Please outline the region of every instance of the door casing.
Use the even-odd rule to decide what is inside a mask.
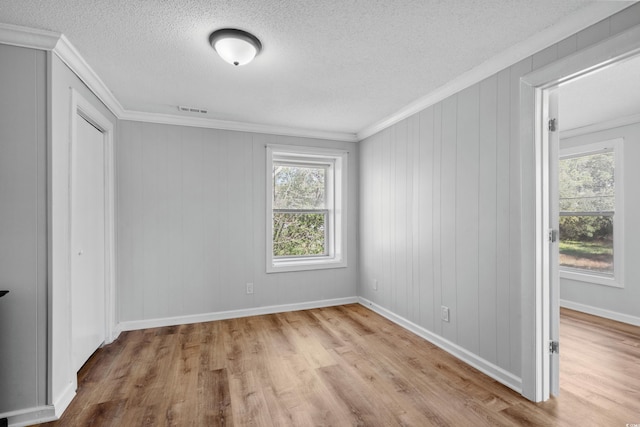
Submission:
[[[559,372],[552,372],[549,351],[550,330],[559,326],[550,324],[552,320],[550,279],[553,266],[549,249],[548,232],[550,225],[549,205],[553,202],[549,182],[549,142],[546,118],[548,111],[548,91],[564,83],[599,69],[610,66],[640,53],[640,24],[595,45],[558,60],[521,78],[520,83],[520,128],[522,188],[521,235],[522,248],[521,271],[522,295],[521,299],[522,321],[522,395],[535,402],[545,401],[550,397],[552,375],[558,376]]]
[[[105,228],[104,249],[105,253],[104,272],[105,294],[105,344],[111,343],[117,336],[115,310],[115,193],[114,160],[114,126],[106,117],[77,91],[71,87],[70,92],[71,101],[70,124],[69,165],[72,165],[73,147],[78,144],[78,137],[77,132],[78,120],[86,120],[103,133],[104,149],[104,218]],[[68,247],[70,252],[67,258],[69,260],[68,271],[71,272],[71,260],[73,256],[73,251],[71,231],[72,227],[68,226]],[[72,188],[74,177],[71,166],[68,172],[68,189]],[[68,213],[69,226],[73,220],[72,215],[72,195],[69,199]],[[70,345],[69,352],[69,361],[73,360],[72,349]],[[71,324],[69,327],[69,340],[72,336]],[[71,307],[71,295],[69,291],[69,307]],[[77,383],[73,386],[77,388]]]

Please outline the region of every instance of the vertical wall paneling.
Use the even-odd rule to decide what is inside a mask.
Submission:
[[[201,179],[203,187],[202,200],[204,225],[200,232],[204,238],[203,260],[204,266],[203,274],[204,278],[205,292],[200,295],[200,312],[219,311],[223,309],[224,305],[222,301],[223,296],[222,287],[215,285],[222,282],[223,251],[224,246],[220,244],[224,222],[224,213],[221,207],[224,202],[223,194],[224,188],[223,184],[224,164],[226,160],[223,150],[224,144],[222,140],[220,131],[212,132],[203,130],[201,135],[203,154],[203,166]]]
[[[522,331],[521,316],[521,238],[521,161],[519,101],[520,77],[532,71],[532,56],[511,66],[511,117],[509,121],[511,128],[510,138],[511,142],[510,161],[510,219],[509,223],[510,229],[510,289],[510,343],[521,342]],[[511,358],[510,364],[512,372],[519,376],[521,369],[521,345],[512,345]],[[526,147],[523,149],[533,150],[533,147]]]
[[[433,183],[433,195],[432,204],[433,222],[432,226],[433,240],[432,244],[433,262],[434,269],[433,272],[433,299],[432,304],[434,315],[434,330],[438,335],[442,335],[442,322],[440,319],[440,309],[442,302],[442,207],[442,103],[438,103],[433,108],[434,117],[433,122],[433,169],[432,173]]]
[[[193,300],[188,298],[184,299],[184,313],[203,312],[206,308],[206,301],[207,289],[204,272],[206,262],[204,257],[205,249],[205,237],[202,232],[205,228],[205,216],[204,201],[205,183],[203,179],[205,166],[203,130],[198,128],[192,128],[182,127],[180,137],[182,141],[181,166],[181,192],[182,196],[181,211],[181,223],[182,233],[180,237],[182,250],[176,255],[182,257],[182,281],[187,289],[192,289],[204,298]],[[185,209],[186,205],[193,209]]]
[[[419,248],[420,246],[420,212],[419,208],[420,192],[420,146],[419,142],[420,124],[420,115],[414,115],[408,119],[409,129],[409,147],[407,155],[407,160],[411,170],[411,188],[406,191],[412,202],[410,213],[408,210],[408,222],[412,231],[407,242],[408,259],[410,263],[410,284],[411,288],[409,294],[409,319],[414,322],[418,323],[420,315],[420,260]]]
[[[382,256],[382,288],[380,294],[381,301],[384,301],[387,305],[391,305],[391,295],[393,284],[391,279],[392,271],[391,265],[392,261],[392,231],[390,216],[390,206],[393,202],[392,199],[391,168],[392,163],[391,158],[391,139],[390,137],[391,129],[385,129],[381,135],[382,150],[381,151],[383,160],[381,170],[382,182],[380,206],[382,214],[381,217],[381,244],[383,249]]]
[[[478,296],[479,208],[479,87],[478,83],[458,94],[457,115],[456,187],[454,193],[456,197],[455,226],[455,242],[457,274],[456,279],[457,332],[459,345],[477,354],[479,346]]]
[[[378,279],[379,272],[375,265],[376,255],[376,240],[374,236],[377,230],[376,224],[379,220],[379,211],[376,207],[374,198],[370,196],[373,190],[372,186],[378,183],[372,179],[361,183],[362,186],[366,186],[367,190],[359,193],[360,200],[359,207],[361,219],[360,224],[358,261],[360,265],[365,264],[361,281],[363,286],[359,294],[364,295],[371,301],[375,301],[375,296],[374,281]],[[371,145],[361,150],[360,155],[361,175],[371,177],[375,176],[373,172],[377,165],[374,155],[375,151]],[[366,160],[362,159],[366,156]]]
[[[509,272],[510,250],[510,228],[506,225],[509,224],[510,190],[509,172],[510,168],[510,128],[504,124],[510,122],[511,99],[510,70],[507,69],[497,74],[497,125],[496,180],[497,206],[497,222],[500,226],[498,231],[497,240],[496,264],[497,270],[496,320],[497,346],[497,365],[505,370],[510,370],[510,360],[511,346],[509,342],[510,310],[510,284]]]
[[[0,418],[5,418],[1,414],[46,405],[46,295],[47,291],[46,254],[46,169],[45,165],[46,141],[46,92],[45,85],[46,61],[44,52],[0,44],[0,289],[11,291],[0,300]]]
[[[143,217],[143,256],[142,263],[144,274],[144,280],[143,284],[145,297],[143,311],[145,318],[159,317],[164,313],[169,313],[169,303],[181,304],[182,300],[179,289],[175,289],[175,299],[171,297],[171,288],[169,279],[170,267],[170,247],[171,233],[182,224],[169,223],[171,205],[173,204],[175,195],[169,191],[171,187],[171,170],[170,163],[175,160],[170,157],[168,136],[166,126],[154,126],[144,125],[142,134],[143,138],[142,143],[145,162],[143,168],[143,199],[146,207]]]
[[[117,301],[118,319],[123,320],[123,313],[128,313],[136,317],[143,317],[143,307],[132,303],[142,300],[143,288],[135,285],[145,282],[142,276],[142,269],[136,268],[136,260],[141,260],[143,256],[143,248],[134,245],[135,231],[144,228],[144,221],[142,217],[142,183],[143,169],[139,167],[142,163],[142,140],[140,127],[133,127],[131,122],[123,122],[120,127],[120,134],[117,140],[122,138],[122,132],[129,135],[127,156],[120,155],[120,147],[116,144],[116,151],[118,170],[117,192],[119,200],[118,213],[118,227],[119,231],[117,237],[119,247],[131,248],[127,255],[122,257],[120,252],[117,253],[117,266],[118,284]],[[121,185],[125,181],[130,185]]]
[[[166,241],[166,257],[167,261],[181,258],[184,251],[182,237],[185,225],[182,216],[182,210],[184,201],[182,165],[183,152],[182,147],[184,143],[181,137],[181,127],[169,127],[166,131],[163,143],[166,147],[167,159],[166,182],[166,191],[170,194],[175,195],[175,200],[166,205],[166,223],[173,225],[165,229]],[[185,308],[186,300],[184,294],[186,283],[183,279],[183,270],[184,264],[180,262],[167,262],[167,271],[168,275],[164,291],[165,305],[171,316],[177,316],[186,313]],[[171,144],[170,141],[181,141],[177,144]]]
[[[497,210],[498,199],[497,194],[497,91],[498,79],[495,75],[480,83],[479,149],[479,165],[478,210],[479,228],[478,239],[479,243],[478,260],[478,323],[480,331],[479,350],[478,354],[486,360],[496,363],[497,359],[497,333],[496,329],[497,319],[497,243],[498,233]]]
[[[393,190],[395,197],[393,208],[395,221],[394,236],[395,243],[394,260],[394,301],[395,311],[404,317],[408,317],[407,306],[409,302],[407,289],[408,285],[407,263],[407,243],[411,234],[408,226],[407,215],[411,213],[411,201],[408,197],[408,190],[409,186],[408,173],[407,148],[408,144],[407,138],[408,134],[407,119],[395,126],[395,169]]]
[[[457,327],[459,314],[457,310],[457,285],[458,273],[456,261],[456,244],[457,240],[456,219],[457,159],[457,112],[458,96],[456,95],[442,101],[442,137],[441,160],[441,252],[442,304],[450,308],[450,322],[442,322],[442,335],[447,339],[453,342],[458,342],[457,335]]]
[[[435,321],[433,304],[434,296],[434,259],[433,236],[434,208],[433,198],[434,162],[434,108],[429,108],[419,114],[418,141],[418,153],[414,154],[418,170],[417,177],[417,207],[418,216],[415,226],[414,234],[418,236],[417,249],[417,274],[419,281],[419,294],[416,299],[418,303],[417,309],[419,314],[417,322],[424,325],[428,330],[433,330]]]

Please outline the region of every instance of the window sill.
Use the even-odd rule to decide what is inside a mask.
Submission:
[[[348,266],[345,260],[339,259],[315,258],[317,259],[288,259],[272,260],[267,266],[267,273],[289,272],[327,269],[344,268]]]
[[[570,270],[566,270],[560,269],[560,279],[568,279],[576,281],[599,285],[614,287],[619,288],[624,288],[624,284],[620,281],[613,277],[609,277],[601,275],[595,274],[590,274],[586,272],[582,272]]]

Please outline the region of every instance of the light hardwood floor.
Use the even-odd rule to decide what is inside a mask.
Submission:
[[[505,425],[623,426],[627,423],[640,423],[640,328],[607,321],[595,321],[591,316],[563,310],[561,361],[563,366],[561,397],[539,404],[534,404],[443,351],[362,306],[351,305],[123,333],[117,341],[99,350],[80,371],[78,394],[60,420],[46,426],[217,426],[221,425],[292,426],[474,426]]]

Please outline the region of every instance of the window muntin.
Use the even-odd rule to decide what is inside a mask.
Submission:
[[[562,150],[559,165],[559,200],[560,262],[561,276],[582,281],[618,286],[622,285],[622,193],[620,189],[622,184],[621,161],[622,140],[613,140]]]
[[[268,145],[267,153],[267,272],[303,270],[325,268],[346,267],[346,179],[347,151],[296,146]]]

